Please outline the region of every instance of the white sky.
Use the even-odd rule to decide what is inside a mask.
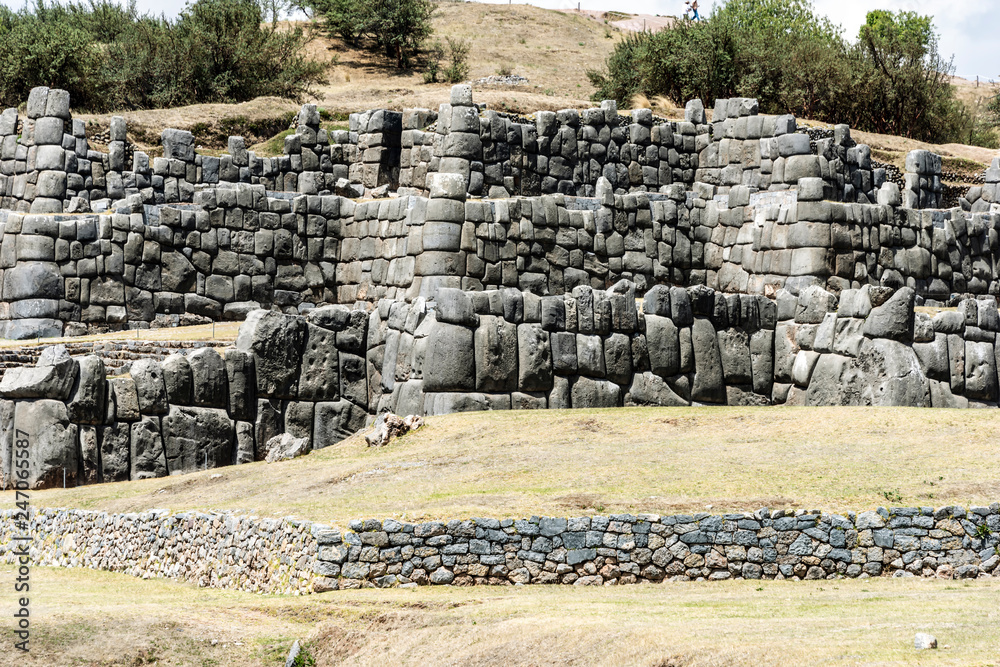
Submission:
[[[946,56],[954,55],[957,75],[973,78],[977,75],[985,79],[1000,80],[1000,0],[814,0],[815,10],[843,27],[847,37],[854,39],[868,12],[873,9],[906,10],[932,15],[940,37],[941,52]],[[684,10],[684,0],[580,0],[583,9],[606,10],[612,9],[625,12],[670,15],[681,15]],[[136,0],[140,11],[175,15],[185,6],[185,0]],[[528,4],[554,9],[576,8],[578,0],[529,0]],[[0,0],[4,4],[13,7],[23,7],[23,0]],[[714,0],[701,0],[702,14],[707,14]],[[507,5],[508,0],[480,0]]]

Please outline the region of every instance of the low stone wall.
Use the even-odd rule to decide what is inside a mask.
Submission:
[[[213,587],[272,593],[304,593],[365,587],[388,587],[436,584],[467,585],[553,584],[610,585],[646,582],[739,579],[779,579],[806,580],[885,576],[914,576],[965,579],[1000,575],[1000,502],[987,507],[895,508],[845,514],[763,509],[752,513],[675,515],[631,514],[569,518],[471,519],[410,524],[392,520],[356,520],[343,532],[305,521],[249,517],[226,513],[169,513],[161,511],[114,515],[84,510],[39,510],[30,523],[32,563],[120,571],[134,576],[171,578]],[[0,513],[0,562],[13,562],[13,511]]]
[[[33,565],[87,568],[120,572],[141,578],[158,577],[192,582],[204,587],[233,589],[264,593],[303,594],[312,592],[317,549],[311,523],[288,518],[272,519],[226,513],[185,512],[174,514],[161,510],[122,514],[66,509],[39,509],[33,516],[26,530],[14,525],[14,510],[4,510],[0,515],[0,562],[14,563],[13,550],[22,546],[13,540],[14,535],[31,534],[30,554]]]

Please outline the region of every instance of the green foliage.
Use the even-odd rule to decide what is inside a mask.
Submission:
[[[969,117],[950,84],[951,62],[942,58],[931,18],[910,12],[871,11],[855,42],[845,41],[839,27],[814,12],[810,0],[727,0],[702,22],[679,20],[672,28],[655,33],[639,33],[622,40],[607,60],[604,70],[587,72],[596,90],[595,99],[613,98],[625,106],[636,93],[651,97],[662,94],[679,104],[696,97],[710,104],[717,98],[756,97],[763,113],[786,113],[829,122],[846,122],[859,129],[940,142],[994,135],[981,121]]]
[[[279,31],[265,22],[261,7],[255,0],[195,0],[174,20],[138,14],[134,2],[125,8],[110,0],[91,0],[89,5],[38,2],[15,13],[0,7],[0,104],[19,104],[32,86],[44,85],[69,90],[75,107],[92,111],[166,107],[204,102],[239,102],[266,95],[299,99],[323,79],[324,65],[301,56],[307,37],[301,29]]]
[[[423,77],[425,83],[436,83],[440,74],[443,80],[450,83],[459,83],[467,77],[469,72],[468,57],[470,46],[466,40],[447,37],[445,46],[438,39],[427,49],[426,56],[427,65]]]
[[[313,10],[315,14],[323,19],[325,29],[331,34],[339,36],[350,44],[368,47],[382,52],[400,68],[408,67],[422,44],[432,34],[431,19],[435,7],[430,0],[305,0],[304,4]]]

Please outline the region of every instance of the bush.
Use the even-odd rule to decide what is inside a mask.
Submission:
[[[11,105],[22,103],[29,88],[42,85],[69,90],[75,107],[97,112],[115,109],[157,108],[207,102],[239,102],[266,95],[298,99],[308,93],[313,85],[323,82],[324,65],[301,56],[307,38],[301,29],[279,31],[272,25],[265,25],[261,6],[253,0],[199,0],[187,6],[175,21],[137,13],[134,3],[124,8],[109,0],[91,0],[90,5],[39,2],[16,13],[0,7],[0,103]]]
[[[420,46],[432,34],[431,19],[434,7],[430,0],[305,0],[304,4],[322,18],[326,32],[339,36],[349,43],[374,49],[382,52],[400,68],[408,67]]]
[[[446,47],[438,39],[426,50],[426,67],[423,77],[425,83],[437,83],[439,74],[445,82],[458,83],[466,79],[469,71],[468,60],[469,43],[465,40],[446,37]],[[443,67],[442,60],[447,60],[447,64]]]
[[[729,0],[701,22],[679,20],[672,28],[655,33],[637,33],[619,42],[602,71],[587,72],[597,90],[594,99],[613,98],[625,106],[637,92],[651,98],[660,94],[679,104],[696,97],[710,104],[717,98],[756,97],[763,113],[785,113],[830,122],[846,122],[859,129],[938,142],[953,140],[967,130],[969,124],[949,82],[952,64],[940,56],[931,18],[908,12],[872,11],[854,43],[844,41],[838,28],[814,13],[809,0]]]

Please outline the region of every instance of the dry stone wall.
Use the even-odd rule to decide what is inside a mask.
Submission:
[[[762,509],[752,513],[671,515],[627,514],[567,518],[539,517],[503,520],[479,518],[407,523],[392,519],[351,521],[347,531],[293,519],[267,519],[228,513],[152,511],[120,515],[80,510],[39,510],[29,523],[31,561],[41,565],[90,568],[124,572],[133,576],[172,578],[211,587],[270,593],[300,594],[353,588],[431,585],[510,585],[533,584],[602,585],[736,579],[813,580],[886,576],[967,579],[999,575],[1000,503],[985,507],[901,507],[842,514],[818,511]],[[11,510],[0,515],[0,562],[13,562],[14,535],[25,532],[15,527]]]
[[[997,335],[1000,317],[993,298],[963,300],[956,309],[931,314],[917,308],[913,289],[872,287],[844,290],[839,298],[816,285],[795,294],[781,289],[773,296],[721,293],[702,286],[687,288],[654,286],[639,300],[633,283],[623,280],[607,291],[579,285],[566,295],[542,296],[512,288],[472,292],[442,286],[433,299],[381,299],[371,311],[338,305],[313,308],[301,315],[254,309],[246,318],[234,347],[207,347],[132,361],[126,375],[109,374],[100,355],[72,356],[65,347],[47,347],[34,366],[9,367],[0,381],[0,480],[13,482],[13,435],[18,429],[29,434],[31,467],[21,480],[36,488],[93,483],[163,476],[265,459],[283,434],[301,440],[305,449],[326,447],[348,437],[380,413],[431,415],[474,410],[705,405],[853,405],[857,406],[996,407],[1000,394]]]

